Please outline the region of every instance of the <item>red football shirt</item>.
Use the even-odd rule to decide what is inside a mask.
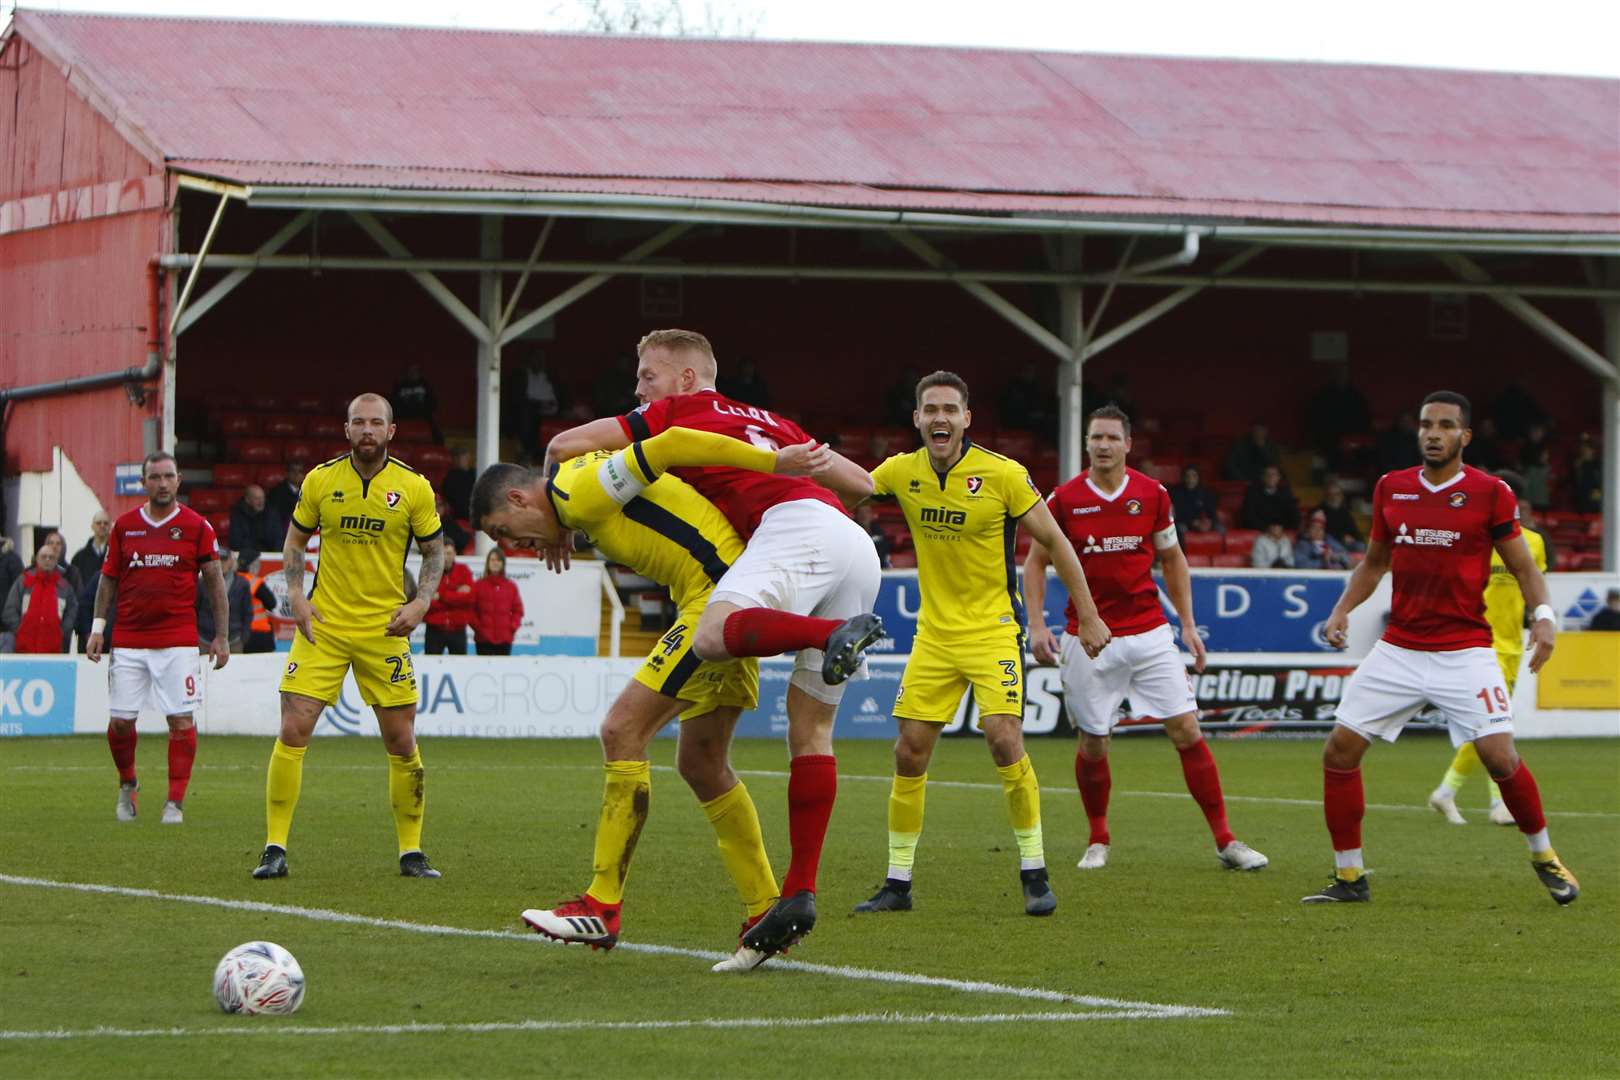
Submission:
[[[1127,466],[1123,485],[1113,493],[1104,492],[1091,481],[1088,470],[1057,488],[1047,501],[1051,512],[1079,556],[1099,615],[1114,636],[1127,636],[1147,632],[1167,622],[1151,572],[1156,547],[1155,536],[1174,538],[1174,520],[1170,497],[1162,484]],[[1066,609],[1068,633],[1077,634],[1077,615],[1072,599]]]
[[[1519,535],[1518,501],[1504,482],[1488,473],[1466,466],[1453,478],[1439,487],[1430,486],[1419,467],[1387,473],[1374,488],[1371,539],[1389,544],[1393,579],[1393,612],[1382,638],[1399,647],[1425,651],[1447,651],[1492,645],[1492,631],[1484,616],[1484,588],[1490,577],[1490,558],[1495,542]]]
[[[620,418],[621,426],[631,440],[645,440],[671,427],[684,427],[725,435],[771,450],[812,440],[797,424],[763,409],[737,402],[710,389],[651,402]],[[732,467],[682,468],[671,470],[715,504],[744,540],[751,537],[765,511],[778,504],[799,499],[814,499],[846,511],[835,494],[809,478],[780,476]]]
[[[112,528],[101,573],[118,583],[114,631],[117,648],[166,648],[198,645],[195,603],[197,576],[203,564],[215,558],[217,543],[215,531],[205,518],[181,503],[165,520],[155,522],[147,516],[145,504],[118,517]]]

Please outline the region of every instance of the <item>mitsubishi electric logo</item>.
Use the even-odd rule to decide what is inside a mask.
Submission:
[[[1097,554],[1126,552],[1136,549],[1140,544],[1143,538],[1139,535],[1115,536],[1105,536],[1099,541],[1095,536],[1087,535],[1085,544],[1082,549],[1082,554]]]
[[[1445,529],[1421,528],[1409,531],[1407,525],[1402,522],[1393,541],[1398,545],[1403,544],[1418,546],[1429,546],[1451,548],[1456,541],[1461,539],[1461,532]]]

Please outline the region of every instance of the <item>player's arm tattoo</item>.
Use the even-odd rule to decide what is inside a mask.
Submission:
[[[228,636],[229,618],[229,605],[220,563],[216,560],[210,560],[202,569],[204,586],[212,609],[217,638],[224,638]]]
[[[101,574],[97,587],[94,603],[93,617],[102,619],[109,618],[115,606],[118,586],[116,579]]]
[[[444,563],[444,543],[442,534],[428,539],[417,542],[422,559],[417,578],[417,598],[430,604],[434,598],[442,575]]]
[[[283,556],[283,575],[289,597],[304,595],[305,551],[310,535],[295,525],[289,525],[284,543]]]

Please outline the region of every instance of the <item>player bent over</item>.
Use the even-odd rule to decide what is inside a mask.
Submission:
[[[1525,645],[1525,600],[1517,580],[1493,547],[1491,554],[1490,577],[1484,591],[1485,617],[1492,630],[1492,647],[1502,671],[1508,697],[1512,699]],[[1428,805],[1453,824],[1467,824],[1457,808],[1455,796],[1469,777],[1479,770],[1480,760],[1472,742],[1466,742],[1457,751],[1441,783],[1430,795]],[[1502,470],[1496,474],[1514,492],[1521,518],[1521,533],[1538,570],[1545,574],[1547,567],[1546,543],[1541,534],[1530,527],[1534,510],[1528,498],[1526,482],[1518,473]],[[1497,788],[1487,783],[1490,790],[1488,817],[1493,824],[1513,825],[1514,821]]]
[[[779,902],[747,933],[730,970],[747,970],[802,938],[815,924],[816,875],[838,784],[831,733],[844,682],[861,668],[861,652],[883,636],[881,621],[871,613],[882,576],[875,550],[865,531],[851,520],[839,498],[857,502],[871,494],[871,476],[848,460],[834,453],[831,465],[817,472],[821,484],[804,477],[767,476],[731,467],[677,469],[677,473],[718,507],[746,543],[746,550],[719,581],[698,623],[693,650],[703,661],[797,653],[787,696],[789,764],[788,801],[791,858]],[[721,395],[714,389],[718,366],[708,339],[690,330],[657,330],[639,342],[636,393],[642,407],[626,415],[599,419],[559,434],[547,449],[548,463],[596,449],[617,450],[676,426],[705,430],[771,450],[807,441],[809,436],[791,420]]]
[[[1422,466],[1385,474],[1375,485],[1371,533],[1365,560],[1352,574],[1324,629],[1330,645],[1345,647],[1349,612],[1370,596],[1386,570],[1393,570],[1392,613],[1385,633],[1347,682],[1324,753],[1324,812],[1334,851],[1335,876],[1325,889],[1303,898],[1304,903],[1363,902],[1370,898],[1363,862],[1361,826],[1365,806],[1360,763],[1373,737],[1392,742],[1425,701],[1438,707],[1446,720],[1454,747],[1472,742],[1530,848],[1532,869],[1557,903],[1570,904],[1579,896],[1579,883],[1559,860],[1550,843],[1537,784],[1513,744],[1511,703],[1482,609],[1493,547],[1516,578],[1527,604],[1533,604],[1531,672],[1539,671],[1554,647],[1555,619],[1545,582],[1521,535],[1517,498],[1503,481],[1462,464],[1462,452],[1471,439],[1471,408],[1466,396],[1439,390],[1424,398],[1418,424]]]
[[[855,913],[911,910],[912,876],[923,823],[927,770],[942,728],[953,718],[965,690],[971,686],[988,748],[999,775],[1018,851],[1025,913],[1048,916],[1057,907],[1046,870],[1037,777],[1022,740],[1024,692],[1024,610],[1014,566],[1012,536],[1020,525],[1053,548],[1066,583],[1081,597],[1089,597],[1080,565],[1022,465],[973,443],[967,433],[972,421],[967,383],[953,372],[938,371],[917,382],[914,422],[925,445],[915,451],[890,457],[873,471],[874,498],[898,501],[916,544],[921,605],[917,634],[893,707],[898,729],[888,812],[889,864],[884,883],[873,897],[855,907]],[[1110,636],[1087,600],[1087,648],[1101,649]]]
[[[431,485],[423,476],[387,453],[395,430],[391,405],[377,394],[362,394],[350,403],[345,426],[352,452],[316,467],[306,477],[288,529],[283,555],[286,586],[297,630],[281,682],[281,729],[270,759],[266,784],[267,842],[253,878],[278,878],[288,875],[287,841],[301,788],[303,759],[321,711],[338,700],[346,673],[352,667],[362,700],[374,710],[388,756],[388,791],[396,829],[401,876],[439,878],[420,848],[425,799],[424,770],[413,732],[418,695],[408,638],[430,605],[442,575],[444,555],[442,530]],[[415,599],[406,602],[402,567],[413,537],[422,556]],[[304,592],[305,546],[316,530],[322,535],[319,571],[307,597]]]
[[[1229,869],[1260,870],[1269,860],[1235,837],[1228,823],[1218,768],[1201,731],[1187,675],[1152,576],[1155,551],[1161,559],[1166,589],[1181,621],[1182,639],[1200,673],[1206,665],[1205,649],[1194,619],[1189,568],[1177,539],[1170,498],[1163,485],[1126,465],[1131,445],[1130,419],[1111,404],[1090,413],[1086,437],[1091,468],[1059,487],[1047,501],[1052,514],[1079,554],[1096,607],[1114,637],[1107,651],[1094,658],[1075,644],[1076,617],[1073,588],[1067,612],[1068,628],[1060,650],[1041,618],[1032,629],[1035,656],[1041,663],[1060,661],[1066,713],[1081,733],[1074,771],[1090,827],[1089,845],[1078,865],[1083,871],[1105,867],[1112,844],[1106,818],[1112,783],[1108,755],[1114,713],[1127,696],[1138,713],[1161,721],[1179,756],[1186,786],[1205,816],[1220,862]],[[1025,588],[1034,612],[1043,612],[1047,551],[1034,545],[1025,564]]]
[[[486,469],[474,487],[471,503],[473,522],[497,541],[517,548],[553,549],[579,528],[604,556],[668,587],[680,613],[603,719],[604,789],[595,841],[592,883],[580,897],[551,909],[528,909],[521,916],[535,931],[558,940],[612,949],[620,934],[622,904],[630,861],[650,808],[649,742],[666,723],[680,715],[678,766],[713,827],[722,858],[744,908],[744,934],[770,907],[778,894],[753,801],[728,761],[731,738],[740,710],[758,705],[758,660],[700,661],[692,650],[692,632],[715,584],[742,553],[743,545],[720,511],[680,479],[663,473],[674,464],[728,464],[783,473],[813,466],[830,453],[808,443],[774,453],[722,436],[677,427],[622,452],[597,451],[563,462],[551,475],[501,463]]]
[[[168,794],[161,816],[162,824],[183,823],[183,804],[197,751],[193,713],[202,700],[200,656],[197,647],[195,603],[197,574],[201,572],[217,631],[207,650],[217,671],[228,661],[228,604],[217,553],[217,538],[208,520],[176,500],[180,479],[174,457],[162,451],[148,455],[142,466],[147,503],[118,517],[110,534],[96,594],[92,632],[85,646],[89,660],[100,662],[108,614],[116,610],[116,640],[109,657],[110,720],[106,737],[121,781],[115,815],[122,822],[137,816],[136,721],[140,709],[151,700],[165,715],[169,729]]]

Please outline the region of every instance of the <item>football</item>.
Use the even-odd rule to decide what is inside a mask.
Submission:
[[[287,950],[272,942],[254,941],[237,946],[226,953],[215,969],[213,980],[214,996],[221,1010],[227,1013],[289,1015],[301,1006],[305,990],[305,977],[298,962]]]

